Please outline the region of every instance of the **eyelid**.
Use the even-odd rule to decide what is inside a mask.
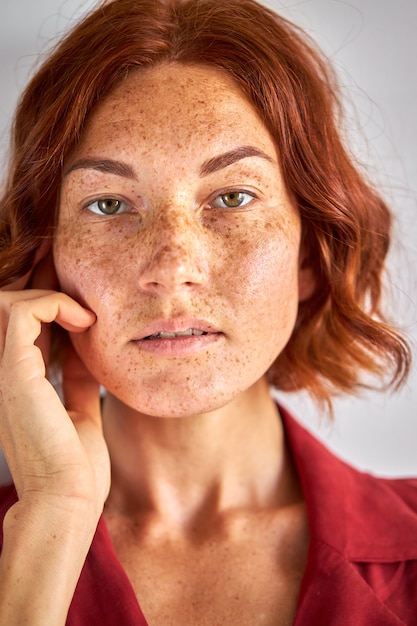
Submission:
[[[208,202],[211,207],[222,209],[221,208],[232,210],[236,210],[243,209],[252,204],[252,201],[258,199],[258,195],[255,190],[251,189],[244,188],[238,187],[234,187],[230,188],[226,188],[218,191],[212,195],[212,199]],[[250,197],[249,201],[235,207],[231,206],[232,207],[218,207],[213,204],[218,199],[230,194],[242,194]]]
[[[114,215],[119,215],[127,213],[131,213],[133,208],[133,204],[126,199],[116,194],[101,194],[90,199],[84,202],[82,209],[90,212],[95,215],[110,217]],[[107,213],[100,211],[97,207],[97,210],[92,210],[91,208],[94,204],[105,201],[110,201],[119,202],[127,207],[123,210],[112,213]]]

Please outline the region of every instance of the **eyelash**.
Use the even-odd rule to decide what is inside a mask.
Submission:
[[[129,212],[131,210],[131,206],[126,202],[117,198],[109,196],[96,199],[85,206],[86,209],[93,213],[97,215],[109,216],[116,215]],[[125,210],[121,211],[117,209],[113,212],[110,211],[108,212],[102,210],[98,207],[99,203],[110,205],[117,202],[119,206],[125,205]],[[92,208],[97,205],[96,209]]]
[[[242,190],[231,190],[217,195],[210,203],[210,208],[225,209],[230,209],[230,210],[243,208],[252,202],[256,197],[254,193]],[[97,215],[110,216],[126,213],[131,211],[132,207],[126,201],[110,196],[97,199],[85,206],[85,209]],[[229,201],[237,201],[238,204],[230,206],[227,205],[224,200],[229,196]],[[111,204],[118,204],[113,212],[111,209]],[[106,206],[110,209],[107,213],[106,210],[101,210]],[[121,207],[125,207],[124,210],[119,210]],[[244,198],[239,201],[239,197],[243,197]],[[100,204],[102,204],[102,208],[98,208]]]
[[[254,193],[248,191],[240,190],[230,190],[216,196],[211,204],[214,208],[225,209],[239,209],[251,203],[256,197]],[[214,203],[218,200],[223,199],[227,196],[234,197],[241,196],[245,196],[249,199],[234,206],[219,206]]]

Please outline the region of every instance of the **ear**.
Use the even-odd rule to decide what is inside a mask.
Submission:
[[[30,287],[37,289],[58,290],[59,284],[55,268],[52,251],[49,243],[49,248],[45,248],[42,254],[37,254],[36,259],[38,261],[34,268],[32,273]]]
[[[299,267],[298,284],[299,302],[303,302],[312,297],[317,287],[317,279],[309,256],[306,249],[305,245],[302,244],[300,251]]]
[[[51,242],[46,238],[36,251],[32,267],[27,273],[8,285],[3,289],[10,291],[15,291],[34,288],[34,283],[38,282],[35,286],[35,288],[55,289],[55,287],[42,286],[37,279],[36,276],[39,270],[45,263],[49,263],[49,258],[51,255]]]

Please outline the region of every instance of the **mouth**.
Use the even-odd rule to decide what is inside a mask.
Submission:
[[[144,328],[137,339],[134,342],[139,349],[154,356],[161,357],[181,357],[185,356],[209,349],[224,338],[224,333],[217,328],[214,324],[204,320],[195,318],[177,317],[176,319],[166,320],[156,320]]]
[[[145,326],[137,336],[135,341],[168,340],[182,338],[196,338],[208,335],[216,335],[221,333],[216,325],[206,320],[193,317],[179,317],[168,319],[162,319],[156,320]]]
[[[199,336],[208,335],[209,333],[205,331],[193,328],[190,328],[183,331],[176,332],[160,331],[144,337],[143,340],[148,341],[146,340],[163,339],[173,339],[181,337]]]

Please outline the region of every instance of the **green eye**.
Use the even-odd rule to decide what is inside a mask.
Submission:
[[[253,200],[254,197],[250,192],[233,191],[226,193],[219,196],[214,200],[213,205],[217,208],[238,208],[246,205]]]
[[[93,202],[86,207],[90,211],[96,214],[101,215],[114,215],[118,213],[122,213],[127,211],[128,207],[125,202],[114,198],[102,198]]]

